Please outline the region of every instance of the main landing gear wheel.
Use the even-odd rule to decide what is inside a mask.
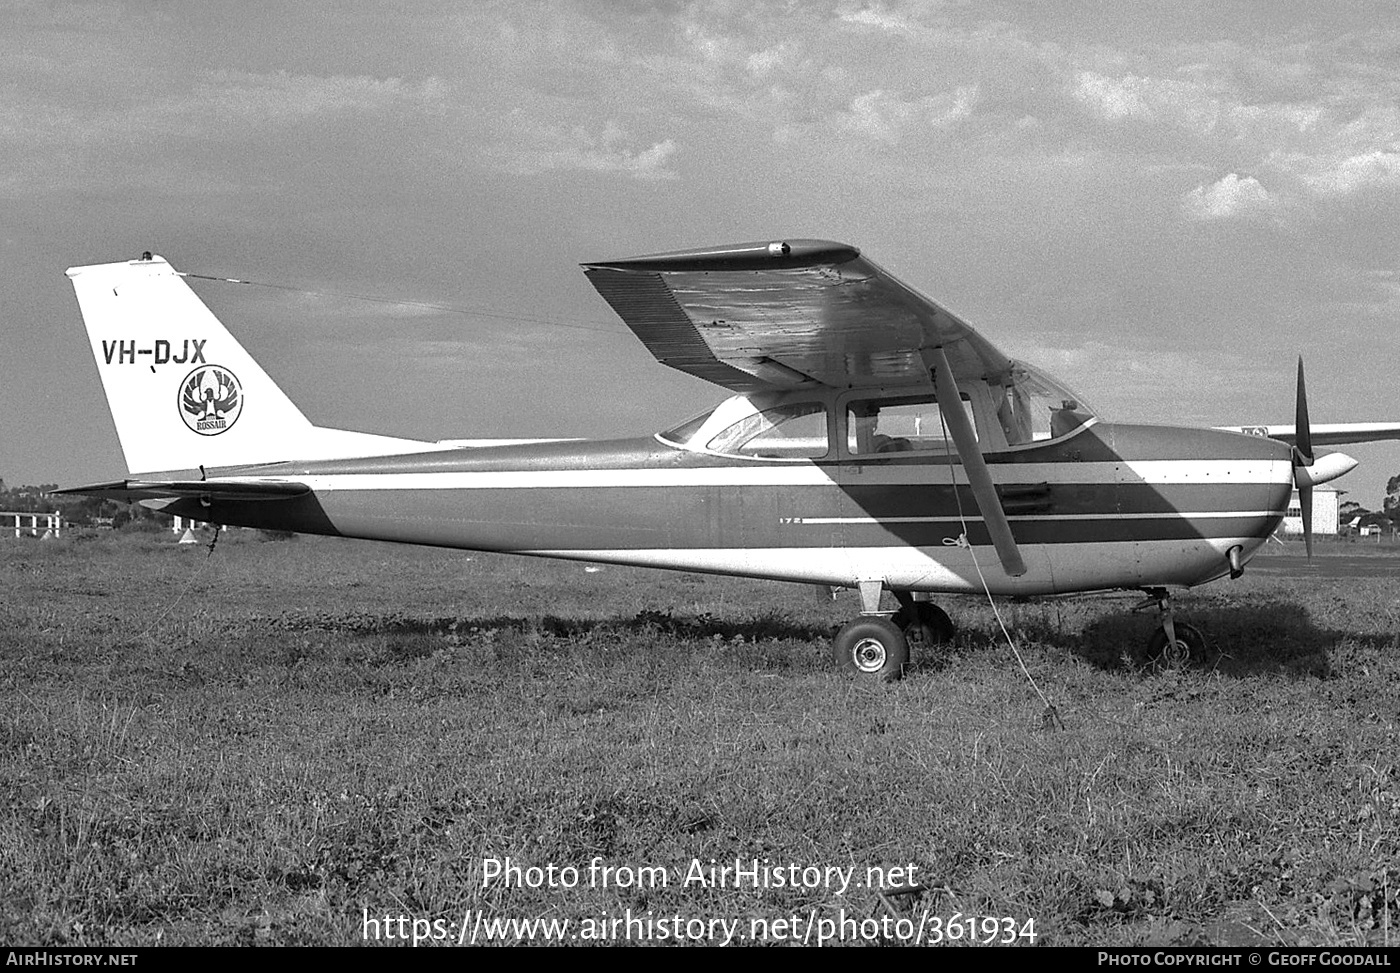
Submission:
[[[935,604],[924,601],[910,601],[907,605],[903,605],[893,616],[892,622],[903,631],[907,640],[913,645],[931,646],[951,641],[957,632],[951,619],[944,610]]]
[[[842,626],[833,640],[833,652],[837,664],[847,671],[884,682],[895,681],[901,677],[909,660],[909,645],[901,629],[887,618],[871,616],[858,618]]]
[[[1207,648],[1206,639],[1201,631],[1193,626],[1182,622],[1174,622],[1173,626],[1176,645],[1172,645],[1164,628],[1158,628],[1149,639],[1147,650],[1147,658],[1150,663],[1155,663],[1167,668],[1182,668],[1194,661],[1200,662],[1206,658]]]

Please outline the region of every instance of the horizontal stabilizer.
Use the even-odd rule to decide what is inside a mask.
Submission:
[[[52,491],[56,494],[93,496],[125,502],[138,502],[144,500],[173,500],[180,499],[256,501],[293,499],[310,493],[310,487],[302,483],[289,481],[273,482],[266,481],[250,482],[232,480],[156,481],[133,479]]]

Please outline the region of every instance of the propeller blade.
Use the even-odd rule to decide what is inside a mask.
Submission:
[[[1311,484],[1298,488],[1306,553],[1310,560],[1313,556],[1313,536],[1312,532],[1313,516],[1313,489]]]
[[[1298,362],[1295,426],[1296,439],[1294,444],[1298,452],[1305,461],[1298,465],[1311,466],[1314,457],[1311,440],[1305,385],[1303,360],[1300,355]]]
[[[1315,457],[1313,453],[1306,395],[1303,358],[1300,354],[1298,364],[1295,421],[1294,478],[1299,497],[1306,552],[1309,559],[1313,558],[1313,480],[1308,470],[1314,463]]]

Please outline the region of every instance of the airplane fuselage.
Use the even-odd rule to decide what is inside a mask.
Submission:
[[[1007,355],[948,309],[901,282],[849,245],[823,240],[777,240],[663,253],[584,265],[587,279],[659,361],[731,392],[716,408],[653,436],[619,440],[474,443],[400,438],[315,425],[159,256],[68,269],[126,462],[128,478],[67,491],[144,504],[198,520],[336,536],[857,587],[862,613],[833,635],[833,657],[843,669],[880,679],[898,678],[908,663],[910,638],[927,646],[952,636],[952,620],[917,593],[970,592],[1025,596],[1142,588],[1158,606],[1162,628],[1149,642],[1148,657],[1180,660],[1206,648],[1204,637],[1173,619],[1168,586],[1192,586],[1239,570],[1281,522],[1296,486],[1306,524],[1313,487],[1344,474],[1356,461],[1339,453],[1314,454],[1300,361],[1294,426],[1216,430],[1106,423],[1066,385]],[[1400,429],[1399,424],[1361,430],[1365,437]],[[1334,442],[1350,441],[1341,427],[1325,434]]]
[[[1281,523],[1294,484],[1291,448],[1275,440],[1210,430],[1096,422],[1065,438],[986,454],[987,463],[1028,570],[1014,578],[1002,571],[956,455],[847,454],[812,460],[717,455],[681,448],[659,437],[501,446],[211,471],[222,482],[296,481],[311,490],[300,498],[275,500],[181,499],[164,505],[167,512],[221,523],[370,539],[837,585],[879,580],[889,589],[936,592],[982,591],[981,575],[995,594],[1027,595],[1200,583],[1228,573],[1231,547],[1245,561]]]

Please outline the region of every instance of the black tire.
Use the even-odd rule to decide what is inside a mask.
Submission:
[[[1149,640],[1147,648],[1147,658],[1150,663],[1159,665],[1165,668],[1180,668],[1195,662],[1199,663],[1207,658],[1208,646],[1205,637],[1201,631],[1193,626],[1182,622],[1174,622],[1173,628],[1177,644],[1177,652],[1171,650],[1165,630],[1161,628],[1156,629]]]
[[[833,640],[833,655],[839,667],[855,675],[884,682],[895,681],[902,677],[909,660],[909,645],[903,633],[891,620],[880,617],[862,617],[849,622],[839,630]]]
[[[892,621],[905,635],[906,639],[911,645],[932,646],[951,641],[956,636],[956,628],[947,613],[937,605],[927,601],[914,601],[907,607],[901,607],[894,615]]]

